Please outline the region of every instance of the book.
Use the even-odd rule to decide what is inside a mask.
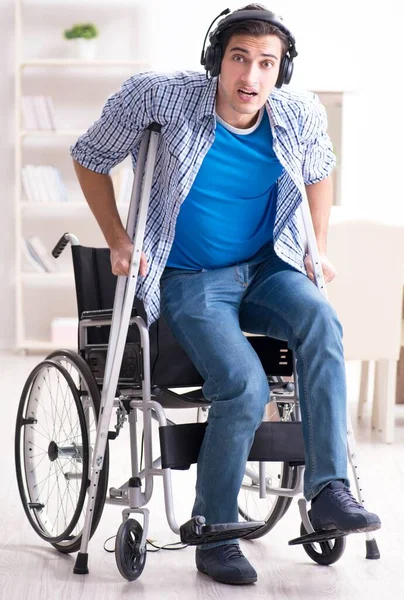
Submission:
[[[59,169],[51,165],[41,165],[37,166],[29,165],[24,165],[21,171],[24,195],[27,202],[44,203],[64,202],[68,201],[67,191],[62,179]]]
[[[35,202],[35,200],[31,186],[30,178],[29,174],[27,170],[27,166],[24,166],[21,171],[22,177],[22,186],[24,195],[27,202]]]
[[[55,199],[51,187],[50,187],[46,170],[44,166],[35,166],[34,169],[34,175],[36,182],[36,184],[39,190],[41,201],[46,203],[53,202]]]
[[[54,109],[53,100],[51,96],[46,96],[45,99],[45,103],[46,103],[50,127],[52,130],[56,130],[56,126]]]
[[[22,96],[21,105],[22,120],[24,129],[29,130],[55,130],[56,127],[53,100],[51,96]]]
[[[44,266],[45,271],[50,272],[57,272],[58,270],[56,263],[56,260],[46,248],[38,236],[28,236],[25,240],[30,252],[36,259],[38,263]]]
[[[40,188],[38,187],[36,174],[35,171],[35,166],[29,164],[24,167],[25,170],[27,183],[30,191],[27,198],[31,198],[33,202],[37,203],[42,202]]]
[[[28,262],[34,271],[41,272],[47,272],[44,264],[33,250],[25,238],[23,241],[23,253]]]
[[[52,129],[52,127],[48,111],[48,106],[46,100],[44,96],[33,96],[34,103],[34,107],[38,125],[39,130],[47,130]]]
[[[27,130],[34,130],[38,129],[38,124],[35,112],[34,104],[32,96],[22,96],[21,103],[21,111],[23,128]]]
[[[56,189],[58,190],[57,197],[61,202],[67,202],[68,200],[67,190],[62,178],[60,170],[53,166],[49,167],[52,177],[52,179],[55,183]]]

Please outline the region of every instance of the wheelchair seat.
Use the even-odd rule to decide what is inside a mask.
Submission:
[[[111,273],[110,252],[108,248],[95,248],[73,245],[72,252],[79,320],[79,351],[88,364],[98,385],[102,386],[103,381],[112,313],[117,277]],[[171,332],[162,314],[159,319],[151,325],[149,332],[152,395],[165,408],[178,408],[207,406],[211,404],[203,397],[202,388],[204,380]],[[247,338],[256,351],[267,375],[281,377],[293,375],[293,357],[285,342],[266,337],[246,334]],[[118,385],[120,390],[141,387],[142,369],[140,338],[137,326],[133,324],[129,327]],[[132,313],[132,318],[139,316],[146,320],[146,314],[141,300],[135,298]],[[177,393],[172,389],[185,388],[199,388],[193,392]]]

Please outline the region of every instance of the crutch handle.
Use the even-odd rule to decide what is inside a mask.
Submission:
[[[147,129],[155,132],[160,133],[161,131],[162,126],[158,123],[156,122],[154,122],[150,124]]]

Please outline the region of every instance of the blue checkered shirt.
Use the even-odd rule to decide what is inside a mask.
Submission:
[[[167,74],[148,72],[135,75],[123,83],[122,88],[108,99],[99,118],[77,141],[71,148],[71,156],[84,167],[100,174],[106,174],[131,153],[134,168],[143,131],[154,121],[163,126],[157,153],[143,250],[148,258],[149,270],[144,278],[139,276],[136,295],[143,300],[149,325],[158,318],[160,311],[160,294],[159,281],[164,268],[174,239],[175,223],[181,204],[188,195],[199,168],[215,137],[215,102],[217,78],[207,80],[204,73],[186,71]],[[273,149],[285,170],[278,181],[278,194],[274,233],[274,248],[279,257],[304,273],[304,243],[299,232],[296,211],[302,199],[301,190],[303,184],[314,184],[329,176],[335,164],[331,141],[326,133],[327,123],[325,111],[315,95],[275,88],[267,100],[267,108],[273,134]]]

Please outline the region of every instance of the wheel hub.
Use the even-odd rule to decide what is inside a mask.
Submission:
[[[59,450],[57,444],[53,441],[51,441],[48,448],[48,456],[50,461],[53,462],[57,459],[59,454]]]

